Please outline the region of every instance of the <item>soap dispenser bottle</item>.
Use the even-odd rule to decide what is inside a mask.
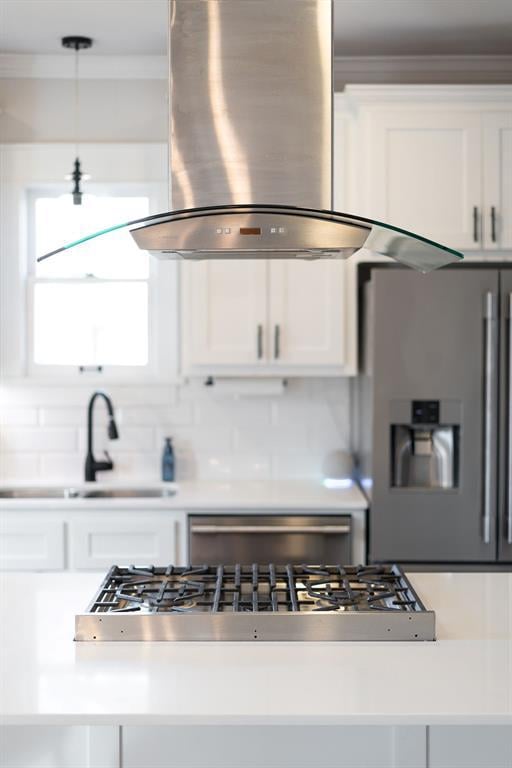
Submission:
[[[166,482],[173,482],[175,479],[175,457],[171,438],[167,437],[165,440],[164,448],[162,456],[162,480]]]

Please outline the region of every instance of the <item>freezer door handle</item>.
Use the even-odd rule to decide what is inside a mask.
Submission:
[[[485,322],[485,346],[484,357],[485,361],[484,406],[484,462],[483,485],[483,528],[482,532],[484,544],[489,544],[491,540],[491,523],[496,501],[495,465],[494,456],[496,440],[495,429],[495,416],[497,405],[497,371],[498,335],[497,297],[493,292],[489,291],[485,296],[484,316]]]
[[[508,410],[508,432],[508,441],[507,452],[508,456],[507,475],[507,543],[512,545],[512,292],[508,294],[508,389],[507,396],[508,402],[507,406]]]

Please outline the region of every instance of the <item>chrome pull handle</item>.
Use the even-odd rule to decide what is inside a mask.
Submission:
[[[496,210],[495,206],[491,206],[490,212],[491,228],[491,241],[494,243],[498,242],[497,241],[496,226]]]
[[[508,478],[507,503],[507,543],[512,545],[512,291],[508,296],[508,469],[507,474]]]
[[[483,540],[485,544],[489,544],[491,539],[491,524],[495,503],[496,495],[494,467],[495,435],[495,422],[497,387],[498,322],[497,313],[497,296],[491,292],[486,292],[485,299],[484,317],[485,325],[485,338],[484,421],[484,462],[483,485]]]
[[[474,242],[479,242],[479,210],[477,206],[473,206],[473,238]]]
[[[350,525],[298,525],[294,526],[280,525],[216,525],[199,524],[191,526],[191,534],[243,534],[245,533],[258,534],[290,533],[295,534],[324,534],[329,535],[350,533],[351,529]]]
[[[276,324],[274,330],[274,359],[279,359],[280,355],[280,337],[281,333],[279,324]]]
[[[257,330],[257,360],[261,360],[263,356],[263,325],[258,323]]]

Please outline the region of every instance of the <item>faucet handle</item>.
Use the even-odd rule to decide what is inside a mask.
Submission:
[[[113,467],[113,462],[111,457],[107,450],[104,450],[104,454],[106,458],[107,462],[109,462]]]

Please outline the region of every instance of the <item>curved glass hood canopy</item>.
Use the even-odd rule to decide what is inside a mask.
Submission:
[[[394,226],[332,210],[333,83],[332,79],[333,7],[331,0],[169,0],[169,33],[170,175],[173,211],[118,225],[85,237],[41,257],[46,258],[121,229],[130,233],[140,248],[163,258],[207,259],[344,258],[361,249],[391,257],[424,273],[463,258],[459,252]]]
[[[260,205],[234,206],[215,206],[164,213],[117,225],[86,236],[40,257],[41,261],[122,229],[129,231],[139,247],[160,258],[200,260],[205,259],[257,259],[261,258],[300,259],[346,258],[362,248],[375,254],[387,256],[424,273],[462,259],[461,253],[404,230],[364,218],[342,213],[280,205],[268,206]]]

